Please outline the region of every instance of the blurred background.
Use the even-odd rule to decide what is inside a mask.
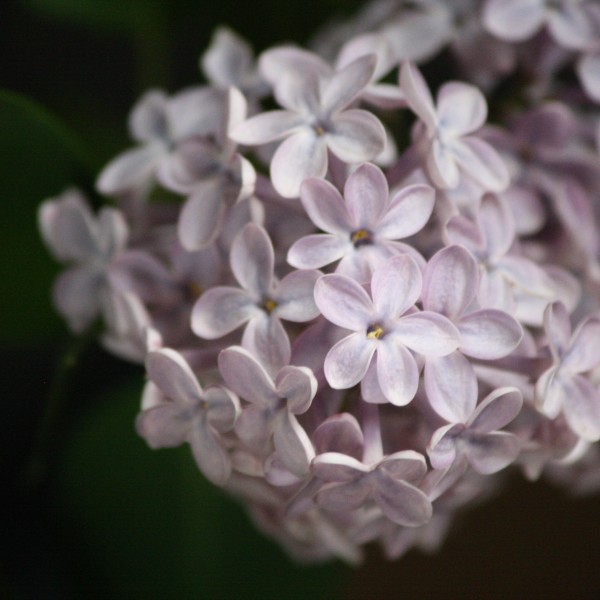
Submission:
[[[138,96],[150,86],[172,91],[201,82],[198,61],[216,25],[227,24],[251,42],[257,52],[282,40],[304,43],[314,30],[335,15],[347,14],[361,5],[361,0],[218,0],[4,0],[0,9],[0,213],[2,237],[0,257],[0,369],[6,386],[1,394],[0,492],[4,507],[0,517],[0,599],[221,599],[237,598],[333,600],[407,598],[600,598],[600,498],[573,499],[545,484],[511,480],[504,492],[465,516],[455,527],[440,553],[431,557],[413,551],[396,563],[385,563],[377,548],[369,549],[365,565],[356,570],[334,563],[310,567],[293,564],[280,549],[255,531],[242,509],[203,480],[186,448],[151,452],[132,428],[143,383],[142,369],[111,358],[88,340],[72,340],[50,305],[50,287],[59,270],[38,239],[35,213],[40,202],[75,183],[92,194],[94,177],[109,158],[130,145],[126,129],[127,114]]]

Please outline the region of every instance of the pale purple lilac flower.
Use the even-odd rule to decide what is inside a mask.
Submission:
[[[551,418],[556,418],[562,410],[570,427],[586,441],[600,441],[600,392],[584,374],[600,365],[600,318],[592,315],[580,323],[573,333],[566,307],[558,301],[547,306],[544,316],[544,327],[552,357],[552,365],[539,378],[536,387],[536,404],[543,413]]]
[[[178,232],[181,243],[188,251],[198,250],[212,244],[220,233],[226,210],[239,200],[246,199],[253,194],[256,177],[254,166],[237,151],[236,144],[229,139],[228,131],[238,123],[244,120],[246,115],[246,100],[236,88],[230,88],[224,95],[223,103],[227,108],[223,110],[220,122],[216,124],[214,134],[207,136],[193,136],[182,142],[158,168],[157,177],[167,189],[186,195],[187,199],[180,212],[178,223]]]
[[[465,386],[464,394],[469,396],[463,403],[471,407],[471,415],[463,422],[451,423],[440,428],[434,432],[427,451],[432,466],[437,469],[447,469],[457,460],[466,459],[474,470],[482,474],[489,474],[497,472],[512,463],[519,454],[521,441],[515,434],[499,430],[511,422],[520,412],[522,405],[522,397],[519,389],[508,387],[500,388],[492,392],[476,407],[477,386],[476,381],[474,386]]]
[[[442,314],[452,321],[458,330],[459,338],[458,350],[446,356],[427,358],[425,369],[425,384],[429,403],[440,416],[451,421],[466,421],[473,408],[468,402],[476,383],[471,365],[466,357],[484,360],[491,360],[505,357],[517,347],[523,336],[522,327],[511,315],[501,310],[474,306],[479,284],[478,266],[474,258],[463,246],[449,246],[436,253],[425,268],[422,298],[424,309]]]
[[[387,182],[382,172],[374,165],[367,163],[355,170],[346,181],[343,198],[333,185],[323,180],[309,178],[301,187],[301,201],[307,213],[315,225],[325,232],[300,238],[290,248],[287,258],[289,263],[298,268],[320,268],[340,259],[336,272],[353,278],[362,283],[369,281],[375,269],[391,256],[400,253],[408,253],[423,265],[424,260],[412,246],[398,241],[416,233],[424,227],[432,213],[435,196],[433,188],[426,185],[413,185],[400,190],[390,200]]]
[[[146,361],[146,370],[151,381],[164,396],[163,400],[145,408],[137,417],[136,426],[138,433],[154,448],[178,446],[185,442],[189,443],[199,468],[208,479],[217,485],[224,485],[228,480],[231,470],[231,461],[221,434],[232,429],[240,411],[239,400],[232,392],[221,386],[210,386],[203,390],[189,365],[179,353],[171,349],[165,348],[149,352]]]
[[[440,90],[435,105],[426,82],[417,67],[406,61],[400,70],[400,85],[406,97],[407,104],[420,119],[422,126],[417,133],[417,143],[421,146],[429,176],[436,185],[442,188],[453,188],[459,185],[461,176],[465,174],[490,191],[500,191],[506,188],[509,182],[508,172],[501,158],[489,144],[473,134],[484,124],[487,116],[487,106],[484,96],[475,86],[460,82],[445,83]]]
[[[96,184],[98,190],[105,195],[123,195],[147,188],[155,182],[157,170],[165,161],[169,161],[172,152],[180,142],[194,135],[206,136],[214,132],[215,122],[219,121],[223,102],[222,93],[207,87],[186,89],[170,98],[162,91],[154,90],[145,93],[132,110],[129,120],[129,128],[132,138],[139,143],[138,147],[124,152],[107,164],[98,177]]]
[[[192,314],[192,329],[196,335],[206,339],[219,338],[245,324],[242,345],[256,355],[271,373],[275,373],[284,365],[288,364],[291,352],[288,335],[281,323],[281,319],[297,322],[307,322],[318,316],[319,312],[313,300],[313,289],[320,272],[312,270],[293,271],[279,281],[273,276],[274,256],[273,247],[265,230],[253,224],[247,224],[235,239],[231,249],[230,263],[233,274],[241,288],[218,286],[207,290],[195,304]]]
[[[515,227],[514,218],[507,204],[497,196],[486,195],[481,202],[476,222],[461,216],[452,217],[446,225],[446,237],[451,244],[461,245],[468,249],[478,262],[479,270],[479,286],[477,297],[481,306],[487,308],[495,308],[516,316],[520,321],[530,324],[541,324],[542,316],[541,312],[547,303],[556,299],[556,287],[549,275],[531,260],[518,254],[509,252],[515,240]],[[519,290],[522,294],[517,296]]]
[[[220,353],[218,361],[219,369],[227,386],[250,404],[244,408],[236,424],[236,432],[245,443],[259,451],[263,450],[268,443],[272,441],[278,456],[285,466],[293,473],[300,476],[305,474],[314,455],[314,449],[307,434],[298,422],[296,416],[307,411],[317,390],[317,383],[312,372],[307,367],[283,366],[273,378],[248,351],[241,347],[231,346]]]
[[[367,402],[389,402],[397,406],[407,405],[416,394],[419,378],[418,364],[411,351],[427,356],[442,356],[452,353],[458,346],[458,332],[452,323],[440,314],[416,310],[415,303],[421,294],[422,278],[418,264],[408,255],[400,255],[389,259],[374,272],[371,283],[371,296],[354,280],[342,275],[332,274],[321,277],[315,286],[315,300],[322,314],[332,323],[354,332],[334,345],[325,358],[325,375],[329,384],[336,389],[347,389],[361,382],[362,395]]]
[[[384,150],[385,142],[385,133],[379,120],[366,110],[347,108],[369,83],[376,65],[375,56],[363,56],[323,81],[313,69],[303,68],[288,73],[276,83],[274,94],[278,102],[285,110],[272,111],[254,116],[235,127],[229,135],[240,144],[259,145],[285,138],[276,151],[271,162],[271,179],[276,190],[284,197],[298,197],[302,180],[311,177],[325,177],[328,162],[327,151],[331,152],[344,162],[359,163],[373,159]]]
[[[108,268],[125,247],[128,235],[128,226],[121,212],[115,208],[105,207],[101,209],[97,217],[92,213],[84,196],[76,190],[68,190],[55,199],[46,200],[40,207],[38,213],[38,224],[45,243],[57,260],[72,265],[57,278],[53,290],[53,300],[57,310],[67,321],[72,331],[79,333],[85,330],[102,312],[108,290]]]
[[[385,457],[373,464],[366,464],[350,456],[335,452],[326,452],[315,457],[311,465],[311,473],[327,484],[320,488],[315,498],[318,505],[329,511],[346,511],[359,509],[369,498],[374,501],[386,517],[395,523],[411,527],[418,527],[428,522],[432,515],[432,506],[426,495],[417,487],[427,470],[424,457],[416,452],[408,450],[395,453]]]

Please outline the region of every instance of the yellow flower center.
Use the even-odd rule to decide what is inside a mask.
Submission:
[[[382,327],[381,326],[376,324],[373,324],[368,327],[367,332],[367,338],[372,339],[380,339],[384,332]]]
[[[273,300],[272,299],[268,299],[264,302],[263,306],[264,310],[269,314],[277,307],[277,303]]]

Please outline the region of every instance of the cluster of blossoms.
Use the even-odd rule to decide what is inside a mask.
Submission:
[[[144,364],[148,378],[135,428],[153,449],[188,444],[203,476],[241,500],[257,524],[301,560],[320,560],[335,556],[357,563],[364,543],[379,542],[390,559],[414,547],[437,548],[456,513],[488,496],[511,469],[533,480],[543,476],[581,493],[600,490],[600,81],[600,5],[594,0],[375,0],[354,19],[323,30],[308,50],[289,45],[267,49],[255,59],[248,44],[228,29],[220,28],[199,63],[208,83],[170,95],[158,90],[147,92],[132,110],[129,127],[137,146],[119,155],[103,168],[96,189],[115,202],[94,215],[80,191],[70,190],[40,206],[39,225],[48,248],[70,267],[57,278],[54,303],[75,333],[82,332],[100,317],[104,325],[101,343],[117,356]],[[263,109],[265,99],[280,106],[277,110]]]

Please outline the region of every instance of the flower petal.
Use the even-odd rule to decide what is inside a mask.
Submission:
[[[293,134],[280,145],[276,151],[271,162],[271,177],[273,185],[279,194],[286,198],[294,198],[299,196],[302,182],[309,177],[324,177],[327,170],[327,148],[324,136],[320,136],[311,129],[304,129]]]
[[[403,345],[389,341],[384,338],[378,346],[377,361],[377,378],[382,391],[389,402],[396,406],[405,406],[413,399],[417,391],[419,379],[419,373],[416,362],[413,356]]]
[[[439,122],[438,127],[449,134],[460,136],[469,134],[480,128],[485,122],[487,118],[487,106],[485,98],[480,90],[472,85],[459,82],[450,82],[443,85],[438,95],[437,108]]]
[[[223,218],[225,211],[225,206],[222,187],[219,182],[214,180],[198,184],[193,193],[187,200],[181,209],[178,221],[178,235],[182,246],[189,251],[200,250],[210,245],[216,238],[220,232]]]
[[[195,427],[190,430],[189,439],[194,457],[199,468],[206,477],[215,485],[222,486],[226,484],[231,472],[231,461],[229,456],[218,436],[205,421],[198,421]]]
[[[286,410],[282,410],[279,415],[274,431],[274,443],[278,456],[286,467],[294,474],[301,477],[307,474],[310,462],[314,456],[314,449],[307,434],[298,422],[295,416]]]
[[[400,86],[405,95],[408,104],[411,109],[421,120],[425,124],[430,135],[435,131],[437,124],[437,115],[432,96],[425,80],[419,70],[413,63],[407,61],[402,64],[400,71]]]
[[[363,333],[355,333],[337,342],[330,350],[325,358],[324,367],[325,376],[330,386],[336,389],[347,389],[357,384],[365,375],[377,346],[375,342],[367,339]]]
[[[291,265],[299,269],[314,269],[323,267],[340,259],[345,255],[353,250],[349,236],[342,236],[334,234],[315,234],[300,238],[290,247],[287,257],[287,262]]]
[[[512,42],[522,41],[531,37],[542,25],[545,19],[545,0],[488,0],[484,7],[483,20],[484,25],[488,31],[504,40]]]
[[[268,234],[263,228],[251,223],[247,223],[235,238],[231,246],[230,261],[232,271],[239,284],[259,301],[263,300],[271,293],[274,264],[274,252],[272,243]]]
[[[460,351],[472,357],[487,360],[501,358],[508,355],[518,346],[523,336],[523,330],[520,324],[510,315],[503,311],[495,309],[484,309],[472,313],[462,318],[457,324],[460,335]]]
[[[581,376],[575,376],[570,381],[568,387],[568,393],[565,394],[563,408],[565,417],[572,430],[584,440],[591,442],[597,442],[600,438],[600,395],[588,379]]]
[[[278,305],[274,310],[275,314],[282,319],[297,322],[305,322],[317,317],[321,313],[314,302],[314,291],[315,283],[322,275],[319,271],[313,270],[298,270],[287,274],[279,283],[273,293],[273,298]]]
[[[425,309],[442,314],[450,319],[454,319],[462,314],[475,298],[478,287],[478,269],[476,260],[468,250],[461,246],[453,245],[438,251],[430,260],[426,267],[423,280],[423,305]]]
[[[481,474],[485,475],[495,473],[512,463],[518,456],[522,446],[521,441],[517,436],[511,433],[499,431],[471,438],[468,444],[467,457],[474,470]]]
[[[428,357],[425,365],[424,380],[428,402],[438,415],[452,423],[466,423],[476,406],[478,389],[476,376],[471,363],[459,352],[454,352],[444,357]]]
[[[377,485],[373,491],[373,498],[387,518],[400,525],[408,527],[419,527],[430,521],[433,513],[432,505],[425,493],[409,483],[391,477],[384,470],[377,470]]]
[[[445,356],[457,349],[459,342],[459,333],[455,326],[447,319],[440,314],[427,311],[423,311],[402,317],[395,332],[403,344],[418,353],[427,356]]]
[[[314,298],[319,309],[326,319],[341,327],[356,331],[365,332],[374,317],[374,311],[371,299],[363,287],[354,280],[342,275],[333,274],[323,276],[317,280],[314,290]]]
[[[229,136],[239,144],[252,145],[260,145],[283,138],[295,132],[300,128],[304,127],[306,123],[306,119],[302,116],[294,112],[285,110],[276,110],[258,114],[234,126],[229,133]]]
[[[392,257],[375,270],[372,278],[371,289],[374,304],[378,318],[384,319],[394,319],[402,315],[414,305],[420,296],[422,288],[422,279],[421,272],[415,260],[407,253]]]
[[[293,414],[302,414],[308,410],[315,395],[317,390],[317,382],[312,371],[307,367],[286,366],[281,369],[276,376],[275,383],[278,395],[286,399],[288,408]]]
[[[510,181],[510,176],[506,165],[501,157],[491,145],[481,139],[474,136],[470,136],[453,143],[452,150],[453,155],[464,171],[476,182],[486,189],[493,192],[500,192],[507,188]]]
[[[432,187],[422,184],[414,184],[404,188],[394,195],[385,214],[377,226],[377,236],[392,240],[396,240],[408,237],[420,231],[428,221],[432,214],[435,201],[435,191]]]
[[[236,288],[219,286],[210,289],[201,296],[193,307],[191,317],[191,329],[197,335],[206,339],[216,339],[238,328],[261,311],[246,291]]]
[[[386,144],[386,134],[382,123],[370,112],[359,109],[348,109],[336,115],[332,120],[331,129],[325,135],[327,145],[333,154],[345,163],[358,163],[373,160],[384,151]]]
[[[202,390],[195,375],[182,355],[172,349],[164,348],[155,351],[149,352],[146,359],[146,369],[149,377],[160,390],[172,401],[182,402],[192,405],[198,404],[202,396]]]
[[[486,396],[486,397],[479,405],[473,414],[469,422],[470,430],[486,433],[500,429],[514,420],[521,410],[523,403],[522,394],[517,388],[511,387],[503,387],[495,390]]]
[[[357,229],[365,228],[373,232],[388,205],[388,184],[383,172],[373,164],[367,163],[358,167],[347,179],[344,188],[344,196],[348,210]]]

